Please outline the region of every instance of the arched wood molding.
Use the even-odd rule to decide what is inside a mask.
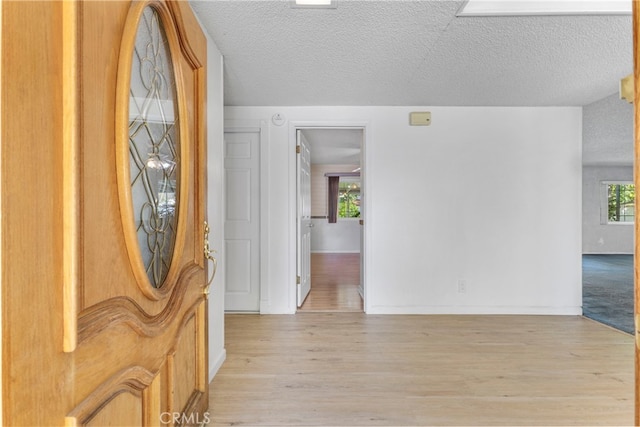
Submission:
[[[65,417],[66,426],[77,426],[86,424],[114,399],[122,393],[129,393],[139,398],[145,398],[144,390],[150,387],[157,374],[139,366],[133,366],[118,372],[93,392]],[[174,381],[173,359],[185,325],[196,316],[205,315],[206,311],[202,306],[206,303],[202,297],[186,311],[180,322],[179,332],[174,338],[167,359],[163,364],[168,374],[167,378],[170,383]],[[198,384],[198,389],[193,392],[184,408],[173,408],[171,395],[167,396],[167,401],[169,405],[169,411],[175,411],[180,410],[184,413],[189,414],[206,410],[206,407],[202,407],[204,393],[202,389],[207,384]],[[206,358],[206,348],[202,348],[198,351],[204,353],[197,356]],[[158,372],[163,367],[159,366]],[[201,347],[206,343],[200,343]],[[169,386],[168,390],[173,389]],[[135,303],[130,301],[131,305]]]
[[[172,16],[177,30],[179,43],[183,54],[193,70],[195,70],[203,67],[203,65],[198,58],[189,42],[192,38],[192,36],[187,34],[187,27],[184,22],[183,15],[181,8],[183,7],[180,1],[167,1],[167,6]]]
[[[81,342],[99,333],[120,323],[126,324],[139,334],[149,337],[156,336],[163,331],[167,324],[172,323],[178,314],[183,301],[186,288],[192,284],[191,277],[202,272],[201,267],[195,264],[191,264],[184,269],[178,279],[178,286],[174,288],[170,298],[164,309],[156,315],[149,315],[136,302],[129,298],[121,297],[110,299],[90,307],[83,312],[79,318],[78,339]],[[199,300],[204,300],[204,294]]]
[[[74,426],[85,425],[93,418],[107,405],[120,394],[125,393],[129,393],[139,398],[143,398],[143,391],[153,382],[155,375],[141,366],[134,366],[122,370],[115,374],[111,379],[104,383],[67,415],[64,422],[68,426]]]

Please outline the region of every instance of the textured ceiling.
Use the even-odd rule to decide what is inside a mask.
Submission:
[[[455,17],[463,1],[368,1],[338,0],[337,9],[292,9],[290,1],[192,0],[193,8],[224,56],[225,104],[239,106],[338,105],[567,106],[585,105],[617,92],[620,78],[632,73],[632,28],[629,16]]]
[[[337,164],[354,165],[360,165],[360,161],[361,143],[364,137],[362,129],[327,129],[305,129],[301,131],[310,145],[311,154],[311,163],[316,164],[326,164],[333,165]]]

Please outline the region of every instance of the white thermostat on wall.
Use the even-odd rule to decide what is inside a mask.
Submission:
[[[279,113],[277,113],[272,116],[272,121],[274,125],[278,126],[282,126],[285,122],[286,120],[283,114]]]
[[[410,125],[413,126],[429,126],[431,123],[431,112],[411,112],[410,115]]]

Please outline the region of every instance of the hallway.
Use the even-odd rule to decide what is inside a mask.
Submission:
[[[363,302],[358,290],[360,282],[360,253],[311,253],[311,290],[303,304],[298,310],[299,313],[306,312],[363,312]]]

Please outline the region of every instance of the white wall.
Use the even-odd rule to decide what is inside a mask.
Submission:
[[[395,107],[225,107],[225,118],[240,120],[270,119],[274,113],[282,113],[288,120],[285,126],[269,126],[269,189],[272,202],[264,214],[268,216],[270,267],[268,279],[269,313],[295,313],[295,154],[292,128],[297,124],[366,123],[366,140],[364,149],[365,223],[365,310],[369,313],[508,313],[581,314],[581,108]],[[432,111],[433,124],[428,127],[408,127],[409,111]],[[458,280],[466,280],[467,293],[457,293]]]
[[[223,204],[224,199],[223,170],[223,136],[224,132],[223,117],[223,58],[215,44],[208,34],[204,31],[207,38],[207,153],[208,195],[207,215],[211,230],[209,237],[210,246],[218,252],[214,255],[218,260],[218,270],[210,289],[209,304],[209,382],[225,360],[226,354],[224,339],[224,289],[225,275],[223,257],[224,239]]]
[[[619,95],[616,93],[584,107],[583,114],[583,253],[623,253],[632,254],[634,250],[634,227],[630,224],[601,224],[600,182],[605,181],[633,181],[634,138],[633,133],[633,105],[619,99]]]
[[[360,253],[360,227],[358,219],[338,219],[336,223],[329,223],[327,219],[315,218],[312,221],[313,227],[311,231],[311,252],[318,253]]]

